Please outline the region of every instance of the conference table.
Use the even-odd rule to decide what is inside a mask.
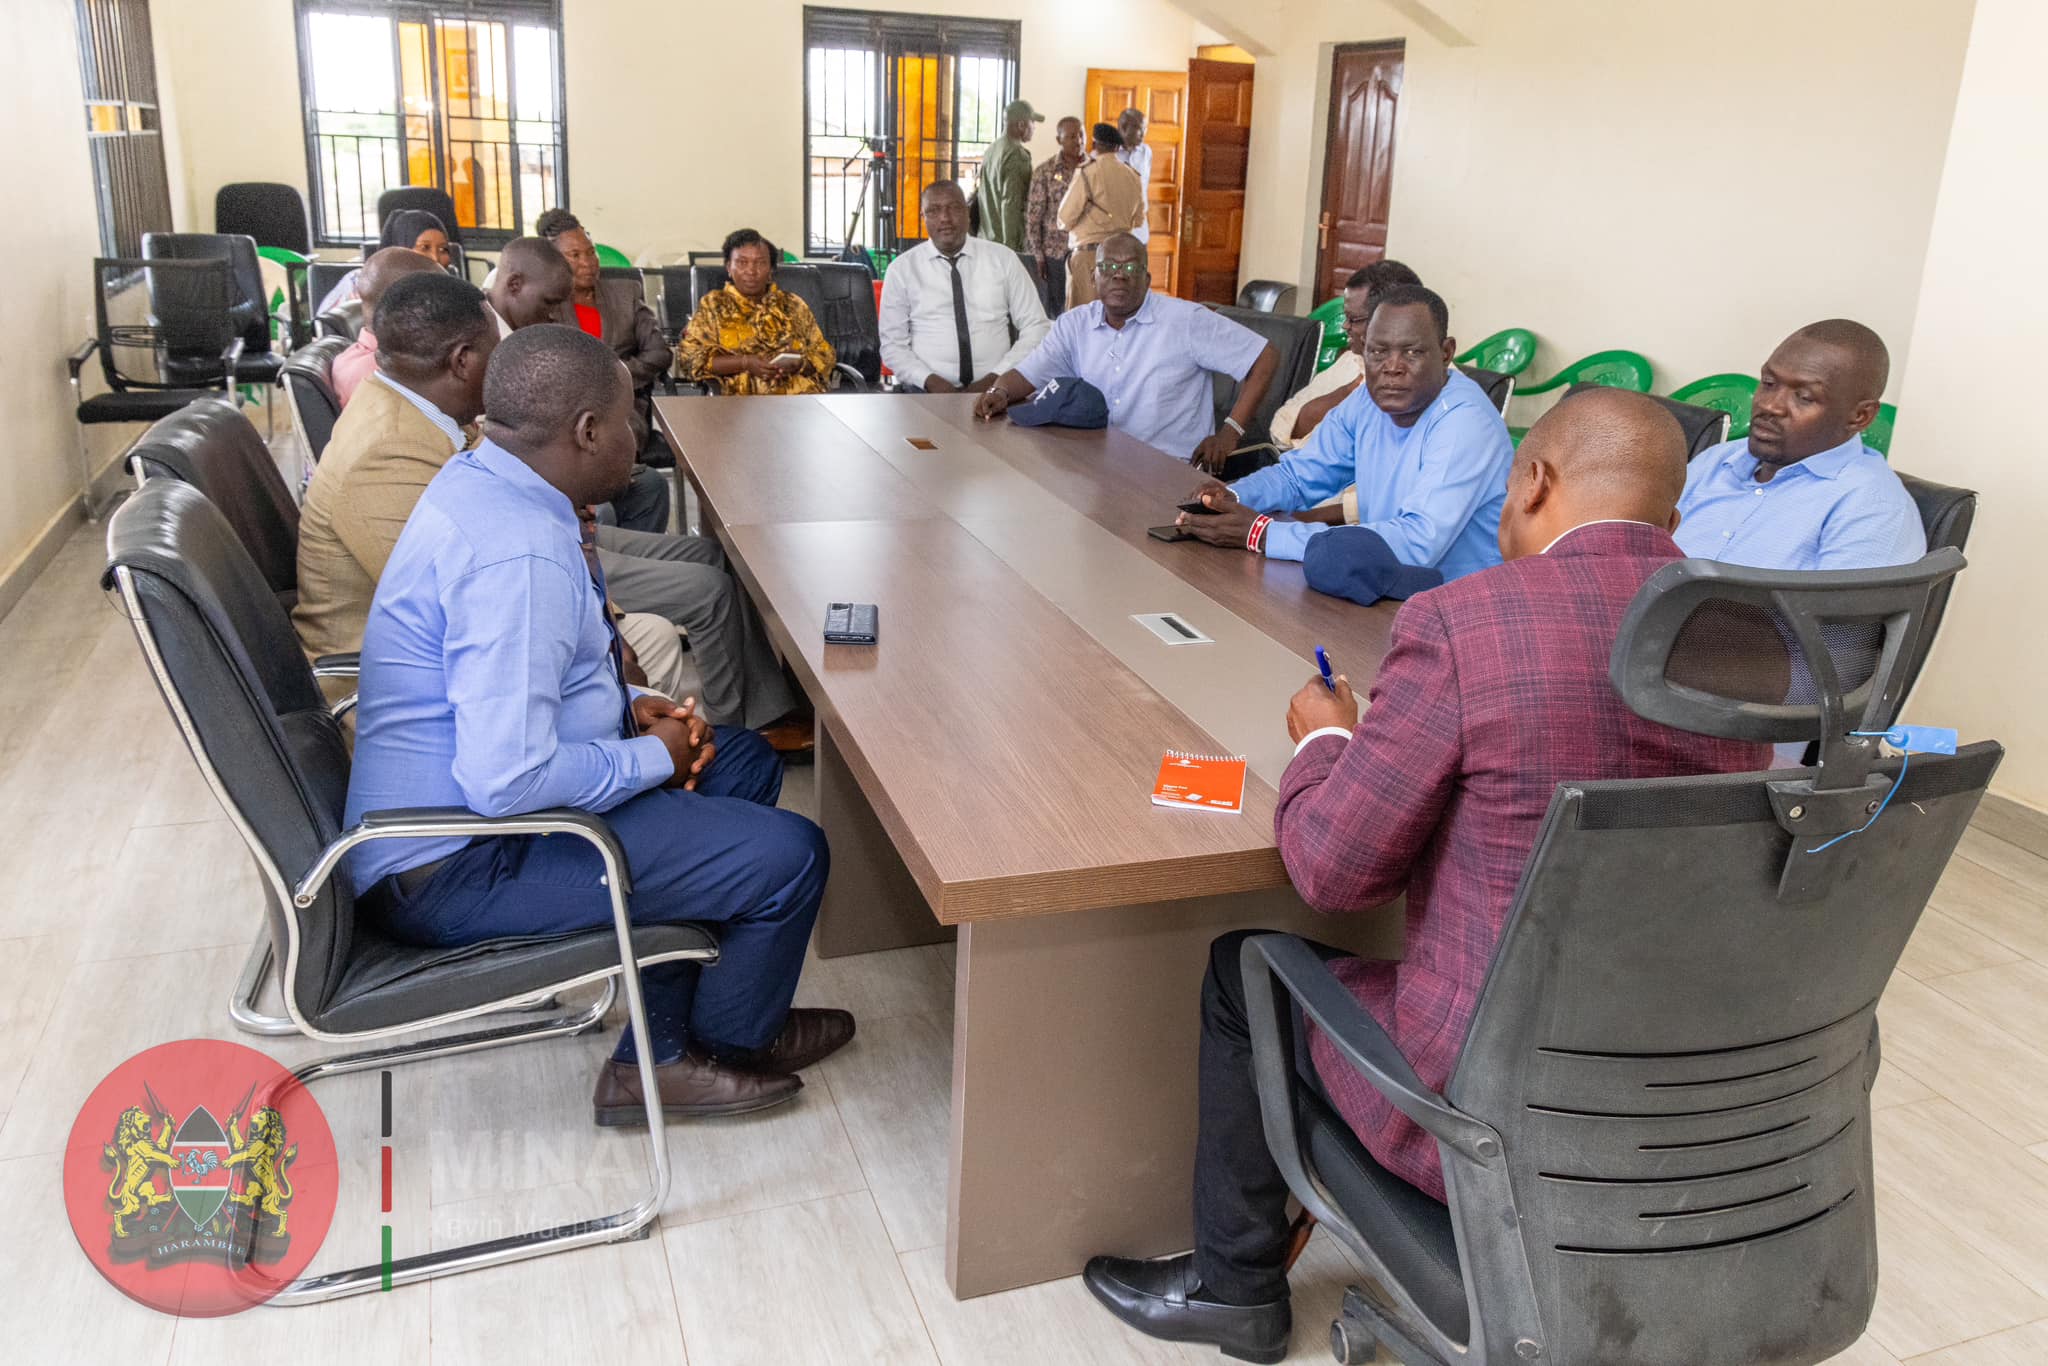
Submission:
[[[1399,956],[1400,907],[1335,918],[1312,913],[1291,889],[1272,834],[1278,784],[1293,751],[1283,718],[1321,643],[1363,697],[1387,645],[1394,604],[1363,607],[1308,590],[1299,565],[1146,533],[1171,521],[1198,478],[1187,464],[1118,431],[1023,427],[975,419],[972,395],[658,398],[656,419],[697,499],[703,531],[716,535],[817,712],[816,797],[833,864],[814,944],[826,958],[957,939],[945,1271],[959,1298],[1076,1274],[1090,1254],[1157,1255],[1189,1246],[1200,985],[1215,935],[1253,925],[1304,933],[1362,953]],[[1166,751],[1245,756],[1249,766],[1241,815],[1160,808],[1149,797]],[[821,631],[828,602],[877,603],[877,645],[825,645]]]

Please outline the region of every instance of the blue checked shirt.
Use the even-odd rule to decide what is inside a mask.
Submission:
[[[1264,338],[1208,308],[1153,291],[1120,331],[1106,324],[1100,300],[1064,312],[1053,323],[1045,340],[1015,368],[1036,388],[1057,377],[1077,375],[1101,391],[1108,404],[1110,425],[1185,461],[1217,428],[1211,372],[1225,373],[1241,381],[1267,345]]]
[[[667,780],[675,770],[665,745],[653,736],[624,737],[625,688],[614,664],[601,591],[582,553],[578,518],[567,498],[511,453],[488,441],[451,459],[425,490],[404,528],[378,585],[363,638],[356,745],[346,808],[349,826],[370,810],[448,804],[496,817],[561,805],[600,813]],[[350,854],[350,872],[359,893],[389,874],[446,857],[469,842],[453,839],[372,841]]]
[[[1374,403],[1363,382],[1318,425],[1306,441],[1275,464],[1235,482],[1231,487],[1244,506],[1270,513],[1301,511],[1356,484],[1359,524],[1378,533],[1402,564],[1441,570],[1447,580],[1501,563],[1497,534],[1514,447],[1503,419],[1480,387],[1454,367],[1440,393],[1409,428],[1400,427]],[[1275,520],[1267,527],[1262,549],[1270,558],[1300,560],[1310,538],[1330,528],[1319,524]]]
[[[1870,568],[1909,563],[1926,554],[1923,524],[1909,493],[1880,454],[1853,437],[1839,446],[1788,465],[1765,484],[1753,478],[1758,463],[1744,439],[1717,445],[1691,459],[1679,508],[1682,521],[1674,537],[1687,556],[1755,567],[1805,571]]]

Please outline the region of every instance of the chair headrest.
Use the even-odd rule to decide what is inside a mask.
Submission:
[[[327,336],[295,349],[282,367],[282,374],[288,376],[310,376],[322,384],[331,386],[331,371],[334,360],[354,343],[347,336]]]
[[[1637,594],[1620,628],[1609,664],[1612,683],[1635,713],[1681,730],[1728,738],[1775,743],[1820,740],[1827,785],[1860,784],[1877,747],[1850,740],[1850,732],[1884,728],[1897,713],[1923,635],[1935,626],[1934,599],[1967,563],[1960,551],[1944,546],[1911,564],[1871,570],[1803,572],[1759,569],[1688,558],[1660,568]]]

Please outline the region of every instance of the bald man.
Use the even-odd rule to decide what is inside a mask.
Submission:
[[[406,247],[389,247],[374,253],[360,270],[358,284],[362,306],[362,326],[355,341],[336,356],[330,368],[330,379],[339,405],[345,407],[363,381],[375,370],[377,344],[374,328],[376,306],[392,283],[406,275],[442,270],[439,263],[426,255]]]
[[[529,325],[558,321],[573,292],[573,274],[567,260],[552,243],[537,237],[518,237],[505,244],[486,291],[502,337]]]
[[[1792,570],[1860,569],[1908,563],[1926,554],[1924,527],[1912,499],[1882,456],[1860,439],[1874,418],[1888,378],[1889,358],[1883,341],[1870,328],[1848,319],[1832,319],[1805,326],[1781,343],[1762,367],[1748,436],[1708,449],[1692,459],[1679,507],[1683,517],[1676,540],[1689,556],[1738,564]]]
[[[1767,747],[1683,733],[1634,715],[1608,682],[1609,659],[1622,617],[1647,578],[1681,553],[1672,539],[1685,445],[1676,422],[1648,397],[1605,388],[1566,399],[1533,426],[1513,460],[1498,532],[1504,562],[1413,597],[1400,611],[1363,720],[1346,679],[1329,688],[1314,675],[1292,699],[1286,726],[1299,747],[1282,780],[1275,829],[1294,886],[1318,911],[1355,914],[1407,895],[1407,951],[1402,962],[1365,961],[1322,947],[1337,977],[1380,1024],[1429,1087],[1442,1088],[1454,1067],[1523,867],[1557,783],[1762,769]],[[1246,932],[1216,940],[1203,990],[1194,1252],[1150,1261],[1097,1256],[1083,1275],[1094,1296],[1127,1325],[1162,1339],[1213,1344],[1241,1360],[1281,1361],[1292,1325],[1284,1266],[1290,1225],[1287,1188],[1267,1149],[1253,1077],[1240,954]],[[1416,1187],[1407,1198],[1443,1200],[1445,1191],[1434,1141],[1399,1114],[1316,1034],[1303,1054],[1308,1080],[1346,1121],[1384,1172]]]

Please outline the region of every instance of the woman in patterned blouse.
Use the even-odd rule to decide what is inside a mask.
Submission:
[[[775,248],[755,230],[747,227],[730,234],[722,245],[729,283],[703,298],[677,345],[676,372],[680,378],[716,383],[728,395],[823,393],[837,359],[806,303],[774,284]]]

